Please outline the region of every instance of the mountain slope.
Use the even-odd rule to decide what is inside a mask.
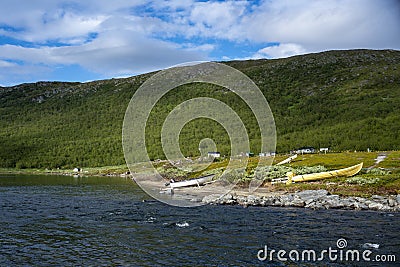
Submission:
[[[332,51],[274,60],[257,60],[225,62],[229,65],[245,73],[258,85],[267,99],[274,114],[278,137],[277,152],[285,152],[301,146],[329,147],[333,150],[400,150],[400,52],[391,50],[351,50],[347,51]],[[60,167],[117,165],[124,163],[121,141],[122,122],[127,105],[135,90],[152,74],[146,74],[125,79],[115,79],[85,83],[40,82],[33,84],[24,84],[12,87],[0,88],[0,167],[26,167],[51,168]],[[146,138],[150,156],[154,159],[163,157],[160,140],[160,129],[167,114],[178,104],[185,100],[200,96],[210,96],[225,102],[242,117],[251,138],[252,148],[256,153],[259,133],[254,117],[244,103],[236,96],[222,87],[200,84],[190,84],[170,91],[156,106],[147,126]],[[181,143],[184,154],[190,156],[198,155],[198,141],[206,137],[214,138],[222,154],[229,154],[229,141],[224,129],[211,120],[201,119],[188,124],[181,133]]]

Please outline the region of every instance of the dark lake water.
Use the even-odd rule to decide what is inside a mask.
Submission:
[[[400,215],[396,213],[341,211],[314,211],[305,209],[225,206],[204,206],[192,208],[171,207],[149,198],[130,179],[102,177],[29,176],[0,175],[0,266],[297,266],[400,266]],[[386,263],[331,260],[325,258],[321,261],[280,261],[274,256],[273,260],[260,261],[256,254],[263,248],[287,251],[286,258],[291,250],[303,251],[312,250],[319,252],[330,247],[337,249],[337,240],[341,238],[346,239],[348,249],[363,251],[367,248],[365,243],[379,244],[379,248],[369,248],[372,252],[369,258],[379,255],[395,255],[397,262]]]

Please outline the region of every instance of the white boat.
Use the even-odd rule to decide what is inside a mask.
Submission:
[[[207,175],[209,176],[205,176],[194,179],[184,181],[176,182],[172,182],[168,185],[173,189],[176,188],[192,186],[199,186],[209,182],[211,182],[211,181],[215,175]]]
[[[296,154],[292,156],[291,156],[288,158],[276,164],[276,166],[281,165],[288,163],[290,163],[293,159],[297,158],[297,154]]]

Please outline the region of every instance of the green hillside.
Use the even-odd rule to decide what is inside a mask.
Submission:
[[[353,50],[349,51],[334,51],[274,60],[232,61],[227,64],[245,73],[259,86],[269,103],[274,114],[277,131],[277,152],[285,152],[301,146],[328,147],[332,150],[400,150],[400,51],[386,50]],[[43,82],[0,88],[0,167],[35,168],[54,168],[58,167],[119,165],[124,163],[121,141],[122,122],[129,101],[135,91],[151,74],[147,74],[124,79],[115,79],[85,83]],[[224,88],[206,84],[191,84],[172,90],[156,105],[147,126],[146,138],[150,156],[154,159],[163,157],[160,140],[160,128],[169,111],[182,101],[200,96],[210,96],[225,102],[237,112],[245,123],[251,139],[252,150],[257,153],[259,134],[255,118],[242,100]],[[182,152],[189,157],[199,155],[198,144],[201,139],[209,137],[215,140],[219,151],[229,155],[229,141],[224,129],[211,120],[199,119],[188,124],[181,133]]]

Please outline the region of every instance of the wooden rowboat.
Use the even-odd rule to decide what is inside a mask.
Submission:
[[[363,163],[359,163],[359,164],[349,167],[341,169],[323,172],[317,173],[308,174],[300,175],[295,175],[291,172],[287,173],[287,178],[279,179],[275,179],[271,182],[274,183],[284,183],[289,184],[298,182],[315,181],[329,178],[340,177],[348,177],[352,176],[356,174],[362,169]]]
[[[287,183],[299,182],[310,181],[314,181],[319,180],[336,177],[347,177],[352,176],[356,174],[362,169],[363,163],[361,163],[347,168],[330,171],[317,173],[310,174],[298,175],[290,177],[290,175],[288,175],[288,181]]]
[[[211,181],[215,175],[207,175],[209,176],[205,176],[194,179],[178,182],[173,182],[168,185],[173,189],[176,188],[192,186],[199,186]]]

